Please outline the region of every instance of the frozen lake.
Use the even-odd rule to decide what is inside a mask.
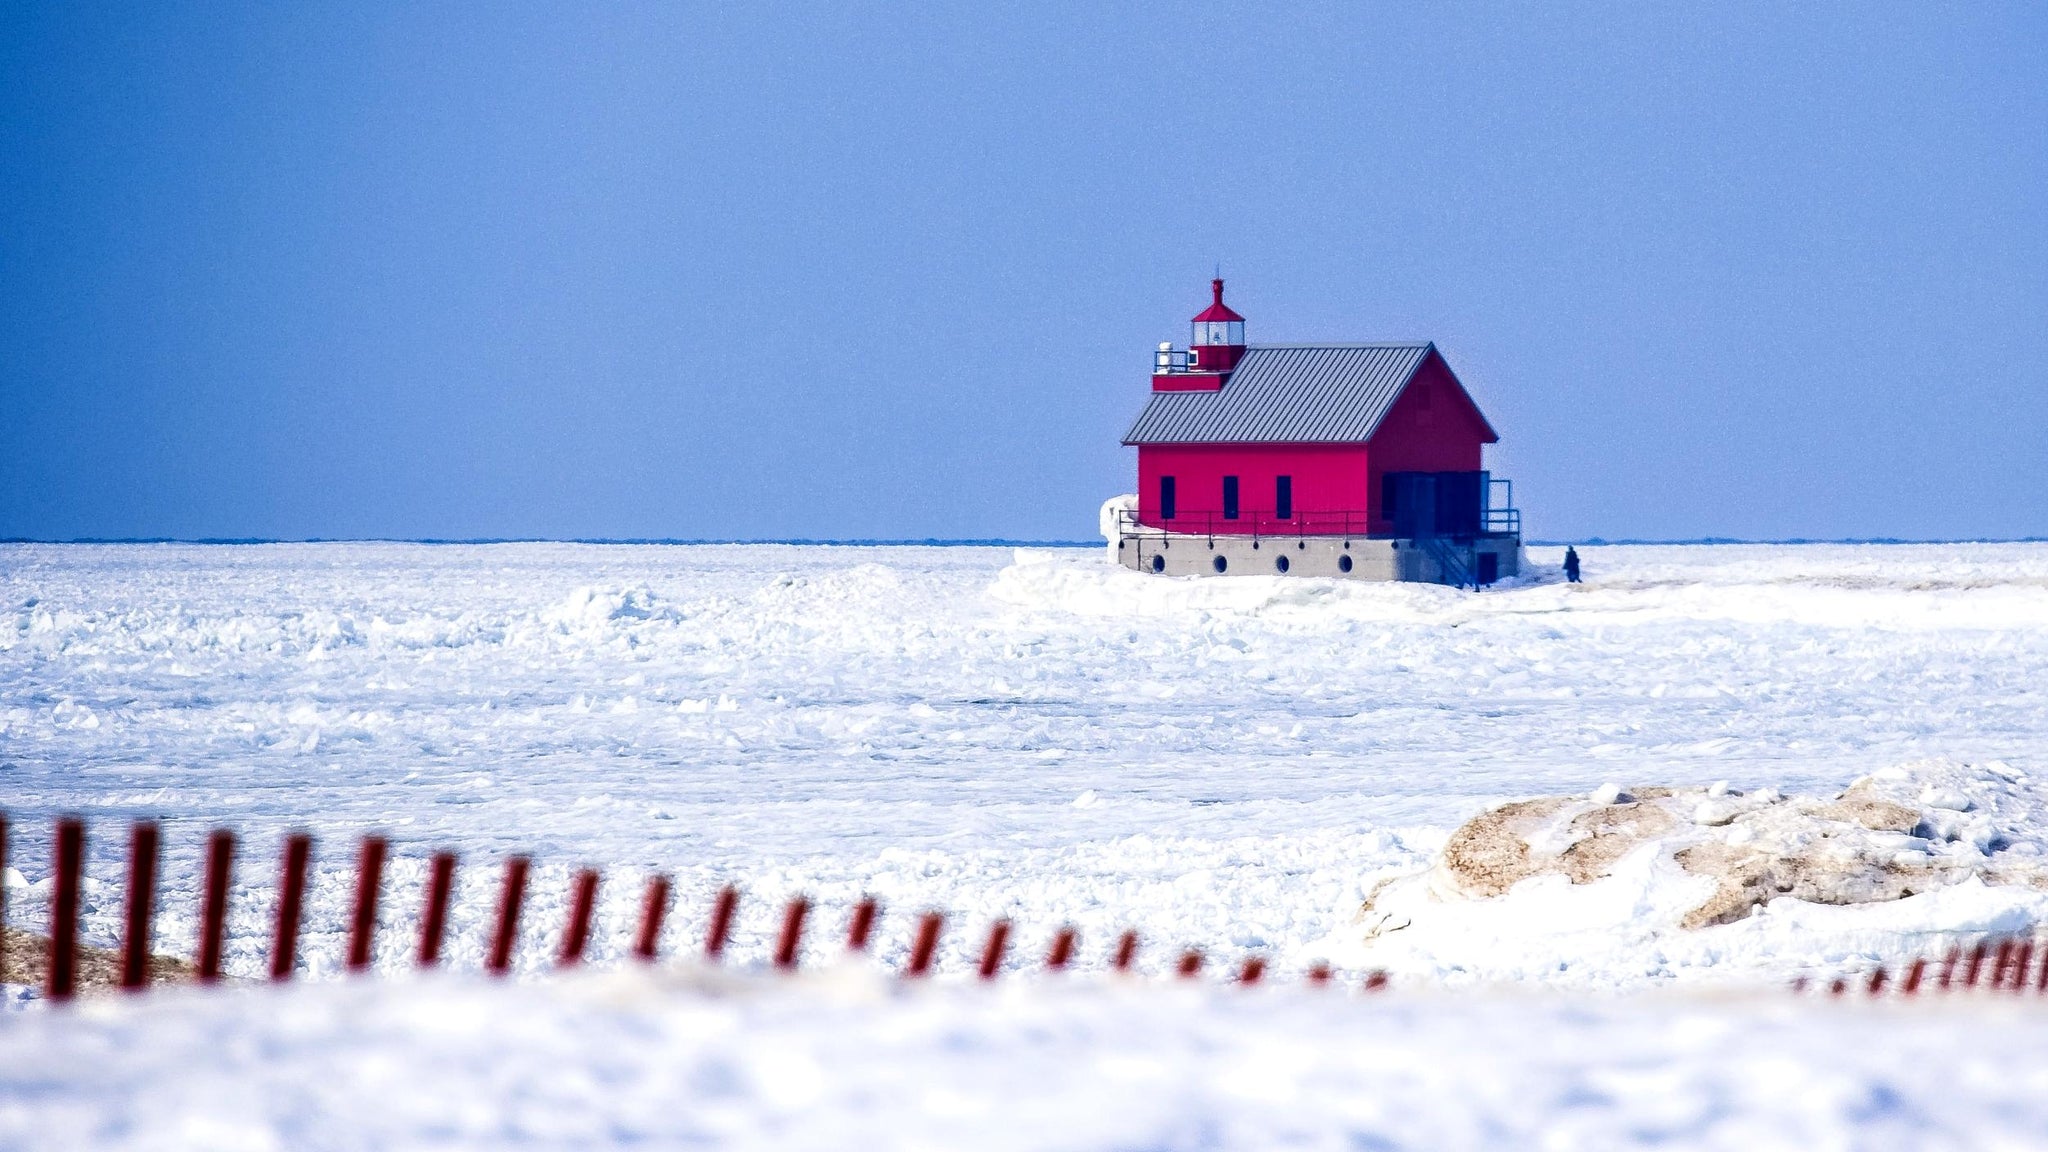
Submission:
[[[2048,912],[2048,892],[1972,882],[1881,905],[1837,907],[1781,899],[1741,922],[1660,935],[1654,917],[1698,898],[1650,855],[1586,886],[1523,884],[1501,899],[1421,909],[1392,939],[1395,992],[1377,998],[1295,982],[1302,961],[1348,931],[1370,886],[1424,868],[1454,826],[1493,801],[1602,785],[1714,783],[1826,795],[1873,771],[1911,801],[1924,778],[1949,822],[1976,830],[1927,849],[1980,867],[2042,859],[2048,668],[2048,545],[1587,548],[1585,585],[1559,584],[1542,549],[1535,580],[1487,591],[1248,578],[1180,582],[1138,577],[1080,549],[332,545],[0,547],[0,799],[17,823],[12,921],[46,922],[49,820],[70,811],[92,819],[88,939],[116,942],[125,821],[162,818],[170,856],[157,947],[190,951],[197,844],[211,826],[245,831],[228,966],[244,977],[263,972],[279,835],[303,827],[320,838],[302,976],[335,974],[356,836],[377,830],[396,842],[375,981],[173,991],[0,1016],[0,1132],[11,1146],[61,1148],[576,1146],[1161,1148],[1606,1146],[1662,1142],[1692,1147],[2026,1146],[2043,1125],[2045,1002],[2001,992],[1874,1004],[1787,995],[1786,977],[1895,964],[1957,934],[2026,933]],[[804,891],[822,903],[802,979],[706,974],[689,964],[502,985],[476,978],[500,857],[519,848],[539,855],[521,967],[546,967],[573,866],[607,868],[596,954],[618,955],[644,869],[675,873],[682,902],[664,949],[694,950],[708,893],[729,880],[748,891],[732,961],[758,970],[781,898]],[[1182,943],[1212,952],[1207,984],[1126,986],[1090,973],[971,987],[963,974],[986,922],[1016,918],[1015,962],[1031,961],[1058,922],[1079,925],[1086,969],[1125,924],[1145,932],[1152,972]],[[900,963],[910,911],[950,914],[940,980],[912,987],[855,966],[824,971],[846,905],[865,891],[886,901],[880,958]],[[448,976],[404,978],[425,852],[463,853]],[[1281,987],[1244,991],[1216,975],[1248,951],[1272,956]]]
[[[465,853],[459,932],[481,923],[497,857],[518,848],[538,854],[544,905],[576,864],[675,871],[690,902],[729,878],[766,900],[802,890],[831,902],[873,890],[898,910],[929,903],[973,920],[1006,913],[1031,926],[1073,920],[1095,939],[1126,920],[1158,937],[1278,951],[1328,934],[1350,916],[1370,875],[1420,863],[1454,825],[1492,801],[1621,781],[1832,789],[1878,767],[1930,758],[2037,766],[2048,728],[2048,544],[1585,548],[1586,584],[1544,578],[1475,595],[1443,588],[1252,578],[1171,582],[1120,571],[1092,550],[911,547],[307,544],[303,545],[0,546],[0,796],[18,828],[15,862],[32,882],[46,870],[49,818],[78,811],[94,820],[93,874],[116,880],[126,818],[164,819],[171,872],[162,932],[168,948],[183,951],[198,840],[220,822],[250,833],[247,888],[268,893],[278,834],[302,826],[321,838],[315,912],[337,925],[355,835],[383,831],[404,855],[393,900],[410,913],[417,856],[444,845]],[[117,932],[113,884],[88,901],[88,934],[109,944]],[[238,968],[257,967],[262,908],[243,899]],[[331,968],[337,938],[315,933],[309,963]],[[634,895],[622,882],[606,886],[615,927]],[[741,949],[758,949],[766,919],[743,921]],[[1531,549],[1538,573],[1553,573],[1558,549]]]

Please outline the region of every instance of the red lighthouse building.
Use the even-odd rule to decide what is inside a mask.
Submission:
[[[1151,396],[1122,442],[1138,449],[1138,494],[1117,503],[1104,525],[1119,562],[1143,572],[1184,575],[1271,573],[1482,585],[1521,570],[1519,521],[1505,480],[1495,480],[1483,469],[1483,447],[1500,439],[1433,343],[1247,345],[1244,318],[1223,303],[1223,281],[1217,279],[1210,306],[1193,318],[1190,346],[1161,345],[1155,357]]]

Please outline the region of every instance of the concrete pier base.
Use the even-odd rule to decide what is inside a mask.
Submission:
[[[1149,574],[1181,576],[1279,575],[1367,580],[1449,583],[1453,580],[1427,548],[1413,540],[1363,537],[1194,535],[1124,527],[1113,541],[1114,558],[1126,567]],[[1496,535],[1480,537],[1470,543],[1472,558],[1483,566],[1482,556],[1492,555],[1495,579],[1518,575],[1524,563],[1519,537]]]

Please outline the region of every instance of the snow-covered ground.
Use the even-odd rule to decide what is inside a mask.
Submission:
[[[707,1147],[756,1150],[924,1149],[1035,1152],[1072,1149],[1586,1149],[1646,1146],[1738,1149],[2039,1149],[2048,1130],[2048,1032],[2041,1015],[1983,997],[1963,1003],[1873,1004],[1662,993],[1599,1001],[1513,993],[1356,997],[1291,989],[1035,987],[889,989],[858,981],[743,988],[718,996],[637,979],[605,978],[495,987],[468,980],[261,989],[80,1007],[81,1020],[52,1013],[19,1013],[0,1032],[0,1147],[213,1152],[423,1147]]]
[[[162,936],[174,950],[190,939],[193,877],[202,830],[223,822],[247,831],[235,968],[256,973],[278,834],[303,825],[321,838],[313,928],[338,928],[355,835],[375,828],[398,841],[393,916],[408,915],[421,853],[445,845],[465,854],[457,962],[474,962],[498,857],[529,849],[543,862],[536,898],[559,903],[568,868],[588,862],[620,871],[605,893],[614,920],[629,913],[633,867],[676,871],[685,909],[730,878],[764,902],[801,890],[837,905],[868,889],[899,910],[930,903],[972,923],[1006,913],[1033,927],[1072,919],[1095,941],[1127,919],[1155,939],[1277,951],[1339,931],[1378,875],[1424,865],[1452,827],[1490,802],[1622,782],[1826,791],[1879,768],[1925,759],[2038,766],[2048,727],[2048,545],[1639,547],[1586,549],[1587,584],[1547,582],[1488,591],[1260,578],[1172,581],[1129,574],[1080,549],[344,545],[3,547],[0,557],[0,797],[17,821],[16,863],[32,881],[47,868],[48,818],[76,810],[94,820],[89,938],[115,941],[122,820],[160,816],[172,858]],[[308,963],[330,969],[339,943],[330,930],[311,940]],[[760,949],[770,916],[742,918],[741,955]],[[698,927],[678,916],[672,948]]]
[[[2048,775],[2048,545],[1607,547],[1583,549],[1588,583],[1558,583],[1555,550],[1531,549],[1538,577],[1477,594],[1432,587],[1253,578],[1172,582],[1121,571],[1089,549],[340,545],[0,546],[0,802],[14,817],[12,922],[40,924],[51,817],[77,811],[92,820],[87,939],[115,942],[125,820],[162,818],[169,855],[159,949],[190,949],[198,843],[216,823],[245,831],[230,970],[260,972],[279,834],[303,826],[319,838],[305,975],[335,970],[355,836],[375,829],[396,841],[379,963],[402,966],[426,851],[463,853],[452,962],[475,969],[502,855],[531,850],[540,861],[522,963],[543,967],[574,866],[608,869],[596,954],[617,955],[644,869],[675,873],[681,902],[663,947],[692,948],[710,891],[731,880],[748,892],[734,959],[758,964],[781,897],[805,891],[826,908],[809,964],[859,892],[885,900],[883,956],[901,956],[909,912],[939,907],[952,918],[942,963],[958,971],[987,920],[1012,916],[1030,953],[1059,922],[1079,925],[1088,967],[1125,923],[1146,933],[1150,966],[1183,941],[1228,958],[1258,950],[1293,966],[1353,933],[1361,903],[1382,879],[1424,870],[1457,824],[1497,801],[1623,785],[1708,785],[1820,795],[1891,768],[1982,786],[1995,829],[1964,846],[1984,854],[2039,852]],[[2013,929],[2032,906],[1952,898],[1842,929],[1843,909],[1780,908],[1746,947],[1680,946],[1657,934],[1518,935],[1504,916],[1394,953],[1407,981],[1629,992],[1617,1000],[1421,998],[1335,1014],[1276,998],[1254,1013],[1202,993],[1141,997],[887,1001],[852,1009],[762,997],[741,1007],[680,994],[588,1025],[628,1050],[618,1077],[672,1054],[735,1139],[811,1138],[770,1090],[733,1087],[736,1063],[784,1051],[794,1066],[844,1068],[833,1028],[962,1054],[813,1078],[808,1098],[858,1131],[871,1115],[974,1115],[968,1068],[995,1079],[1054,1064],[1079,1115],[1106,1089],[1071,1070],[1075,1060],[1152,1060],[1186,1088],[1190,1128],[1084,1123],[1071,1147],[1250,1146],[1233,1126],[1251,1116],[1302,1115],[1306,1130],[1423,1145],[1661,1131],[1654,1094],[1704,1101],[1668,1130],[1746,1131],[1887,1133],[1945,1089],[1987,1126],[1957,1147],[2048,1127],[2011,1093],[2042,1087],[2043,1017],[1878,1016],[1744,1000],[1722,1032],[1686,1030],[1722,1014],[1657,986],[1756,981],[1892,958],[1946,930]],[[137,1083],[208,1077],[222,1093],[266,1075],[255,1056],[178,1057],[210,1036],[289,1053],[292,1021],[402,1075],[375,1028],[442,1029],[414,1008],[446,998],[471,1020],[505,997],[536,1014],[539,1047],[602,1082],[611,1070],[576,1030],[580,1002],[543,988],[483,989],[458,981],[431,993],[326,989],[275,1004],[263,994],[96,1008],[71,1025],[32,1011],[0,1024],[0,1122],[51,1117],[93,1099],[60,1071],[96,1061]],[[1464,1091],[1470,1117],[1370,1119],[1375,1063],[1440,1062],[1424,1101]],[[1721,1104],[1752,1071],[1719,1067],[1754,1041],[1826,1085],[1803,1097]],[[1502,1097],[1480,1107],[1447,1063],[1502,1031],[1540,1036],[1485,1056]],[[1236,1104],[1212,1079],[1238,1063],[1269,1065],[1293,1045],[1273,1101]],[[1869,1051],[1868,1037],[1896,1026],[1949,1070],[1929,1080],[1918,1055]],[[311,1116],[354,1100],[346,1087],[278,1097]],[[411,1135],[475,1138],[466,1121],[421,1121]],[[1535,1118],[1507,1121],[1520,1092],[1554,1093]],[[482,1064],[501,1094],[535,1071]],[[165,1056],[105,1056],[142,1034]],[[1332,1096],[1309,1112],[1285,1105],[1286,1092]],[[1597,1055],[1550,1066],[1552,1046]]]

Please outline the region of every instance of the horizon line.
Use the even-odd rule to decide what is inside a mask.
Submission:
[[[387,543],[439,546],[474,546],[508,544],[574,544],[608,546],[757,546],[860,547],[1010,547],[1091,548],[1104,546],[1102,540],[995,538],[807,538],[535,537],[418,538],[373,536],[357,537],[94,537],[44,538],[0,536],[0,545],[71,545],[90,546],[168,544],[208,546],[253,546],[287,544]],[[1595,537],[1523,540],[1525,546],[1545,547],[1791,545],[1891,545],[2048,543],[2048,536],[1924,538],[1890,537],[1818,537],[1752,538],[1711,536],[1680,538]]]
[[[534,537],[416,538],[375,536],[353,537],[157,537],[82,537],[64,538],[0,537],[0,545],[106,545],[173,544],[216,546],[252,546],[282,544],[382,543],[451,546],[544,543],[603,545],[718,546],[745,545],[767,545],[845,547],[1099,547],[1102,541],[989,538],[689,538],[647,537]]]

